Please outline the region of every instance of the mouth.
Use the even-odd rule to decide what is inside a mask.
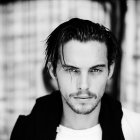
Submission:
[[[90,96],[85,97],[83,96],[77,96],[79,97],[74,97],[74,99],[84,99],[82,100],[87,99],[92,99],[94,97]]]
[[[72,98],[76,100],[86,101],[87,100],[88,101],[93,99],[97,99],[97,95],[94,93],[89,92],[85,91],[81,91],[83,92],[74,93],[70,95],[70,98]]]

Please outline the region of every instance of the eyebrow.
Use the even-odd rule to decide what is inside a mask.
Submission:
[[[96,65],[90,68],[90,69],[94,69],[99,67],[102,68],[106,67],[106,65],[104,64],[98,64],[100,65]]]
[[[70,68],[79,69],[79,68],[71,65],[63,64],[62,63],[62,67],[65,68]]]
[[[104,64],[100,64],[93,66],[88,69],[94,69],[99,67],[102,68],[106,67],[106,65]],[[78,67],[66,64],[62,64],[62,67],[66,68],[70,68],[79,69]]]

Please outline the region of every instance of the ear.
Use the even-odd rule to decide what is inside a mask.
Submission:
[[[54,73],[54,69],[51,62],[48,62],[47,66],[50,74],[53,79],[55,79],[56,78]]]
[[[114,71],[115,63],[112,63],[109,67],[109,73],[108,78],[109,80],[112,76]]]

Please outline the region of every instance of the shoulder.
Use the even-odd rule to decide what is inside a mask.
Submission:
[[[134,118],[138,121],[140,122],[140,113],[135,112],[127,109],[126,108],[122,108],[124,116],[128,118],[129,119],[134,119]]]
[[[130,139],[136,140],[140,140],[140,113],[137,113],[124,108],[122,108],[123,112],[122,123],[122,127],[124,135],[126,139],[127,140],[132,140]]]
[[[58,91],[56,91],[50,94],[51,95],[46,95],[37,99],[35,104],[30,114],[26,116],[24,115],[20,115],[17,120],[11,134],[11,139],[9,140],[16,140],[18,139],[23,140],[27,139],[24,137],[31,137],[31,139],[36,139],[35,135],[34,133],[36,129],[38,132],[38,134],[42,133],[43,129],[49,130],[50,128],[50,123],[55,125],[55,123],[59,118],[61,112],[60,101],[61,97]],[[48,124],[48,126],[45,125]],[[53,123],[52,121],[53,119]]]
[[[34,112],[34,111],[39,109],[40,111],[45,110],[51,108],[49,109],[53,109],[54,105],[56,108],[57,105],[61,103],[61,95],[59,91],[55,91],[51,93],[51,94],[40,97],[36,99],[36,102],[33,108],[32,112]]]
[[[45,102],[46,104],[46,101],[54,100],[58,100],[59,97],[60,99],[60,92],[59,91],[55,91],[47,95],[37,98],[36,101],[38,103],[44,103]]]

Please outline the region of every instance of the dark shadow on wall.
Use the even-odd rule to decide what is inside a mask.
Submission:
[[[125,17],[127,10],[127,0],[103,0],[105,1],[101,0],[90,0],[94,2],[96,1],[100,3],[101,3],[104,8],[105,13],[107,10],[107,6],[105,5],[110,4],[111,8],[110,17],[111,25],[111,29],[114,34],[116,37],[118,41],[120,49],[120,55],[116,63],[115,69],[111,84],[109,86],[107,91],[108,93],[109,94],[114,98],[119,100],[120,98],[120,74],[121,70],[122,54],[122,43],[124,35],[125,27]]]
[[[30,0],[0,0],[0,5],[6,5],[12,3],[19,2],[32,1]]]

